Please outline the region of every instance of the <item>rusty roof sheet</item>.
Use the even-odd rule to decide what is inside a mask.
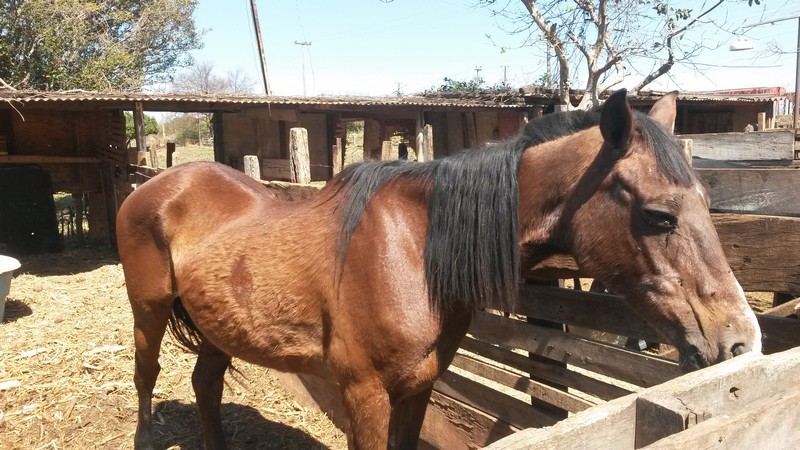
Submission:
[[[522,95],[502,94],[480,94],[473,96],[407,96],[385,97],[339,96],[298,97],[288,96],[241,96],[225,94],[152,93],[126,92],[53,91],[26,91],[0,90],[0,101],[5,101],[25,103],[112,102],[175,103],[228,105],[232,106],[259,105],[351,106],[356,107],[372,106],[401,107],[416,106],[456,107],[477,108],[508,108],[512,109],[525,108]]]

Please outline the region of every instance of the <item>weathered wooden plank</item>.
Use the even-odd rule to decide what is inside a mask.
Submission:
[[[735,214],[712,214],[712,218],[729,262],[739,282],[745,291],[772,291],[800,295],[800,251],[791,250],[800,248],[800,218]],[[574,260],[569,256],[557,255],[540,263],[526,271],[525,277],[535,279],[593,277],[579,270]]]
[[[465,350],[490,359],[497,362],[537,376],[542,379],[565,385],[603,400],[611,400],[631,393],[631,391],[573,371],[567,368],[546,364],[497,346],[467,337],[462,342],[461,348]]]
[[[505,421],[518,428],[522,428],[546,426],[556,423],[558,419],[534,409],[527,403],[501,393],[482,384],[457,374],[451,371],[447,371],[434,383],[434,390],[484,412],[495,417],[501,417]]]
[[[682,139],[693,139],[693,155],[698,158],[724,161],[747,160],[771,160],[792,159],[792,133],[788,131],[761,131],[746,133],[722,133],[686,134],[677,136]]]
[[[720,446],[724,448],[791,448],[784,444],[797,444],[797,422],[787,422],[777,418],[782,413],[786,417],[800,417],[796,412],[798,403],[796,375],[800,369],[800,347],[769,356],[754,353],[748,353],[708,368],[687,374],[674,380],[584,411],[547,429],[527,429],[494,443],[489,449],[565,448],[586,448],[629,449],[634,447],[632,428],[636,422],[635,413],[638,398],[656,398],[673,397],[699,416],[693,420],[700,423],[683,432],[660,441],[648,448],[708,448]],[[770,434],[768,443],[774,443],[778,447],[757,445],[758,434],[764,439],[764,433]],[[775,403],[778,407],[770,411],[769,405]],[[787,390],[793,390],[793,394],[783,395]],[[703,442],[703,436],[714,438]],[[695,439],[679,440],[684,436]],[[700,416],[711,419],[701,421]]]
[[[561,362],[573,365],[637,385],[645,387],[661,383],[680,375],[681,371],[676,363],[656,357],[586,340],[557,330],[547,329],[515,320],[478,312],[475,316],[469,332],[474,335],[500,344],[525,350]]]
[[[420,448],[448,449],[459,450],[470,450],[482,447],[514,433],[519,429],[499,419],[449,397],[438,392],[433,391],[420,435]]]
[[[552,287],[531,285],[522,285],[520,292],[520,300],[512,312],[527,316],[603,331],[624,336],[644,339],[651,342],[664,342],[663,337],[650,323],[635,314],[634,310],[619,296]]]
[[[758,214],[800,217],[800,170],[788,168],[768,168],[764,169],[695,169],[698,174],[708,187],[711,203],[711,210],[719,212],[750,214]]]
[[[594,405],[594,404],[576,396],[530,379],[526,376],[522,376],[464,355],[456,355],[451,365],[531,396],[559,408],[572,412],[582,411]]]
[[[641,448],[668,436],[684,431],[688,427],[706,419],[705,415],[702,411],[698,413],[689,409],[684,403],[672,396],[661,392],[641,396],[636,399],[635,440],[635,448]]]
[[[788,317],[792,315],[796,315],[800,310],[800,297],[794,299],[782,304],[772,308],[763,312],[763,315],[773,316],[778,317]]]
[[[291,180],[292,174],[289,159],[274,159],[262,158],[261,162],[263,177],[267,179],[276,179]]]
[[[72,156],[37,155],[0,155],[0,163],[5,164],[98,164],[101,159],[94,157]]]
[[[712,216],[724,250],[730,265],[743,288],[752,291],[772,291],[800,295],[800,230],[800,218],[725,214],[714,214]]]
[[[591,408],[580,413],[551,427],[526,429],[497,441],[486,447],[485,450],[565,449],[598,450],[629,450],[634,448],[635,436],[633,424],[635,423],[635,393],[597,407]]]
[[[785,450],[796,449],[800,439],[800,415],[797,408],[800,403],[800,388],[790,383],[786,383],[772,395],[755,402],[746,409],[734,414],[724,414],[706,421],[681,433],[664,438],[645,448],[651,450],[694,449],[724,448]]]

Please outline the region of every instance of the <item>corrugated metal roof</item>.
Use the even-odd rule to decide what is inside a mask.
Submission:
[[[707,91],[685,92],[680,92],[678,96],[678,100],[693,102],[709,101],[726,102],[771,102],[783,98],[783,96],[768,92],[760,93],[754,91],[754,93],[738,92],[734,89],[729,91]],[[640,92],[639,98],[649,98],[647,97],[659,98],[668,92],[660,92],[652,91],[647,93]]]
[[[222,94],[143,93],[111,92],[64,91],[53,92],[0,90],[0,101],[7,101],[24,103],[109,102],[174,103],[229,105],[233,106],[258,105],[351,106],[355,107],[374,106],[425,107],[423,106],[482,108],[507,108],[516,109],[525,107],[522,95],[477,95],[473,97],[449,97],[439,96],[435,97],[411,96],[387,97],[351,97],[347,96],[337,97],[241,96]]]

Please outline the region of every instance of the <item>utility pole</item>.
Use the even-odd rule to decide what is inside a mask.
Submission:
[[[395,93],[396,96],[402,96],[402,93],[401,88],[405,86],[400,83],[401,82],[397,82],[397,88],[394,93]]]
[[[303,85],[303,96],[306,96],[306,86],[305,65],[305,57],[302,49],[313,44],[308,41],[294,41],[295,44],[301,46],[302,73]]]
[[[477,66],[475,67],[476,75],[476,79],[480,79],[480,73],[482,70],[483,69],[479,66]]]
[[[549,41],[546,41],[546,70],[544,87],[548,90],[552,88],[552,81],[551,54],[552,47]]]
[[[508,88],[507,74],[507,70],[508,66],[506,65],[503,66],[503,84],[504,88]]]
[[[268,77],[267,66],[261,35],[256,3],[256,0],[250,0],[254,27],[260,58],[265,95],[269,96],[271,93]]]

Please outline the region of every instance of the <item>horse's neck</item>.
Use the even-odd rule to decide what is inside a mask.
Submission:
[[[523,155],[520,167],[519,179],[520,193],[519,202],[520,238],[522,243],[537,245],[544,245],[549,243],[560,218],[564,205],[574,190],[579,180],[591,163],[599,149],[592,133],[600,134],[597,129],[592,129],[527,149]]]

